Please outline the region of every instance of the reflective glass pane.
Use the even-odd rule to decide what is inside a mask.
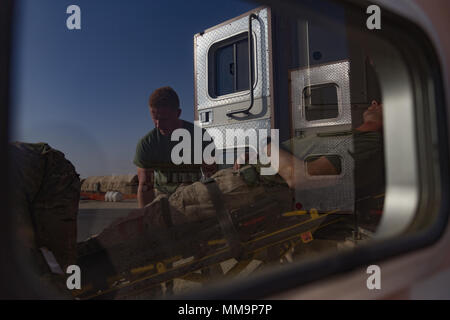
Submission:
[[[234,60],[234,50],[233,45],[229,45],[218,49],[215,54],[216,74],[215,73],[216,81],[216,92],[215,92],[217,96],[228,94],[234,92],[234,75],[235,71]]]

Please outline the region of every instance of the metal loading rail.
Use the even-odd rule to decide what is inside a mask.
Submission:
[[[234,257],[238,262],[237,266],[226,273],[224,277],[232,276],[244,264],[269,248],[277,248],[277,256],[263,258],[263,263],[279,260],[288,250],[301,243],[306,243],[312,241],[314,232],[344,219],[348,214],[343,215],[337,210],[319,214],[315,209],[308,212],[304,211],[296,211],[273,215],[259,216],[253,213],[247,215],[237,212],[231,215],[233,223],[237,231],[235,241],[230,244],[229,237],[224,236],[221,228],[216,219],[176,227],[163,231],[171,235],[160,238],[164,240],[156,246],[150,246],[146,249],[124,256],[112,261],[109,252],[101,250],[79,257],[78,263],[83,273],[81,290],[73,290],[73,296],[78,299],[107,299],[132,297],[140,293],[156,290],[160,284],[165,283],[177,278],[194,279],[201,280],[207,276],[193,272],[200,270],[206,271],[210,268]],[[128,257],[139,255],[139,261],[133,262],[128,261]]]

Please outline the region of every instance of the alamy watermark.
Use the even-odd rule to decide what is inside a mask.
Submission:
[[[255,147],[258,157],[251,157],[247,160],[249,164],[261,163],[261,175],[274,175],[278,173],[279,165],[279,133],[278,129],[270,129],[270,154],[267,146],[268,142],[268,129],[226,129],[224,134],[220,129],[208,129],[208,132],[203,133],[203,129],[198,126],[194,126],[194,138],[188,130],[181,128],[174,131],[171,136],[171,141],[179,141],[172,150],[171,155],[171,160],[175,165],[188,164],[214,164],[212,163],[232,165],[236,163],[240,164],[244,164],[246,160],[242,155],[243,151],[239,153],[236,159],[233,152],[227,152],[224,159],[223,153],[224,149],[216,148],[216,145],[225,146],[239,150],[248,145]],[[192,137],[194,140],[194,150],[192,150]],[[211,142],[204,147],[204,142]]]
[[[371,265],[367,268],[366,273],[370,275],[366,281],[366,285],[369,290],[373,290],[375,289],[380,290],[381,288],[381,270],[379,266],[377,265]]]
[[[366,13],[370,15],[366,21],[366,25],[369,30],[375,30],[373,29],[380,30],[381,28],[381,10],[379,6],[375,5],[371,5],[367,7]]]
[[[71,15],[66,19],[66,25],[69,30],[80,30],[81,28],[81,10],[79,6],[75,5],[71,5],[67,7],[66,12],[66,13]]]
[[[66,281],[66,285],[69,290],[80,289],[81,289],[81,270],[79,266],[77,265],[69,265],[66,270],[66,274],[70,274]]]

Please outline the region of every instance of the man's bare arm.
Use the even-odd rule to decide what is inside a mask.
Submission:
[[[303,184],[301,172],[304,172],[305,168],[305,162],[300,160],[293,155],[286,151],[280,148],[279,151],[279,169],[278,174],[286,181],[290,188],[294,189],[298,187]],[[308,168],[308,173],[311,175],[334,175],[338,174],[337,170],[333,165],[327,158],[322,156],[318,159],[310,162],[307,164]],[[270,157],[271,144],[268,144],[266,151]]]
[[[154,173],[153,169],[148,169],[138,168],[137,173],[138,171],[138,178],[139,182],[137,194],[138,203],[140,208],[142,208],[153,201],[155,197],[153,186]]]

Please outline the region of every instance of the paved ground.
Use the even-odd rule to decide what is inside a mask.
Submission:
[[[79,209],[133,209],[138,208],[138,203],[136,199],[129,199],[118,202],[109,202],[93,200],[80,200],[79,205]]]
[[[78,225],[78,229],[77,240],[80,241],[84,240],[89,237],[100,232],[113,221],[118,218],[126,216],[131,210],[138,208],[137,200],[125,200],[121,202],[109,202],[89,200],[81,200],[79,204]]]

